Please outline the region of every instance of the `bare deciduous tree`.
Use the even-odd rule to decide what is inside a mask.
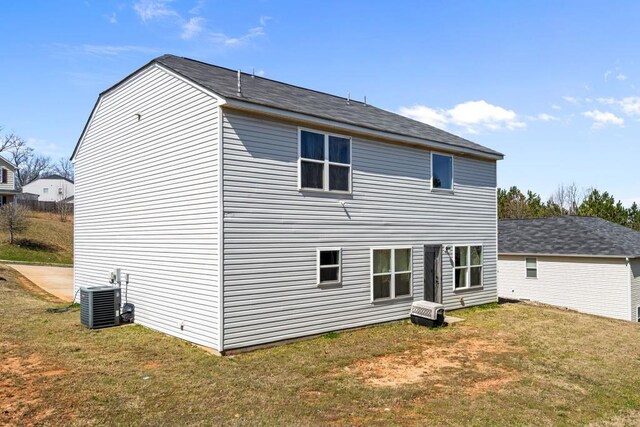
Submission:
[[[56,202],[56,210],[59,216],[60,222],[66,222],[68,216],[71,210],[71,206],[68,200],[67,200],[69,196],[67,192],[67,188],[65,184],[61,187],[61,191],[58,195]]]
[[[63,177],[73,181],[74,179],[74,166],[72,162],[67,158],[62,157],[58,161],[53,167],[53,172]]]
[[[51,171],[51,159],[47,156],[35,154],[31,151],[24,153],[16,153],[17,155],[13,157],[16,165],[17,186],[21,187],[31,182],[41,176]]]
[[[15,235],[26,231],[28,227],[28,221],[25,208],[15,203],[9,203],[0,207],[0,228],[1,228],[9,233],[10,240],[10,244],[14,244],[15,239]]]
[[[553,194],[550,199],[550,202],[558,206],[561,210],[561,214],[568,215],[576,215],[579,207],[582,202],[583,198],[575,183],[572,183],[568,185],[561,184]]]

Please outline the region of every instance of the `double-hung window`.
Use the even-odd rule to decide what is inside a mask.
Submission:
[[[482,286],[483,280],[483,250],[482,246],[456,246],[454,252],[454,289],[461,289]]]
[[[300,130],[299,141],[300,152],[299,161],[299,184],[301,189],[306,189],[341,192],[351,192],[351,138],[306,130]]]
[[[329,284],[336,284],[341,282],[341,249],[320,249],[318,252],[318,285]]]
[[[537,278],[537,258],[531,258],[527,257],[525,260],[526,278]]]
[[[372,265],[372,300],[391,299],[403,296],[410,296],[412,285],[412,252],[411,248],[384,248],[382,249],[372,249],[371,259]]]
[[[432,153],[431,158],[431,188],[434,189],[453,190],[453,156],[435,153]]]

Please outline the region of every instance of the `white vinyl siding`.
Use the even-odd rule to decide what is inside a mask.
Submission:
[[[74,196],[74,184],[64,179],[43,178],[39,178],[22,187],[22,191],[26,193],[38,194],[39,196],[38,201],[52,201],[54,202]]]
[[[203,345],[219,349],[218,226],[218,108],[214,98],[155,66],[151,66],[133,77],[102,98],[90,122],[76,157],[75,220],[75,287],[105,285],[110,271],[116,267],[131,275],[127,298],[136,307],[136,323]],[[174,176],[168,180],[167,170],[169,166]]]
[[[484,288],[457,294],[447,285],[443,291],[443,301],[448,310],[496,301],[496,162],[467,157],[455,157],[455,192],[431,192],[430,150],[351,137],[352,195],[319,192],[302,192],[298,190],[298,126],[224,110],[224,282],[225,350],[341,329],[406,318],[412,301],[423,299],[423,245],[434,244],[451,245],[475,242],[482,244],[484,251]],[[371,302],[370,249],[379,246],[412,248],[412,297],[382,302]],[[317,248],[340,247],[342,251],[342,286],[323,289],[317,285]],[[443,252],[443,283],[452,283],[452,258]]]
[[[9,165],[5,160],[0,158],[0,167],[7,170],[7,183],[2,183],[0,178],[0,190],[15,190],[14,174],[14,170],[13,166]]]
[[[498,295],[505,298],[526,299],[572,309],[585,313],[630,320],[629,293],[629,270],[624,258],[558,257],[537,256],[537,269],[538,277],[535,281],[527,278],[523,270],[525,266],[525,256],[503,255],[498,260]]]

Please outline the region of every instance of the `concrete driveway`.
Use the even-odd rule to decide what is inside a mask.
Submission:
[[[33,265],[11,264],[6,264],[10,267],[16,270],[32,282],[47,292],[66,302],[72,302],[74,294],[73,287],[73,268],[67,267],[60,267]]]

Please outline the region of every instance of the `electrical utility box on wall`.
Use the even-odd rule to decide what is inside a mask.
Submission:
[[[121,291],[120,287],[103,286],[98,287],[88,287],[80,289],[80,297],[81,311],[80,309],[81,324],[86,327],[92,329],[116,326],[120,323]]]

